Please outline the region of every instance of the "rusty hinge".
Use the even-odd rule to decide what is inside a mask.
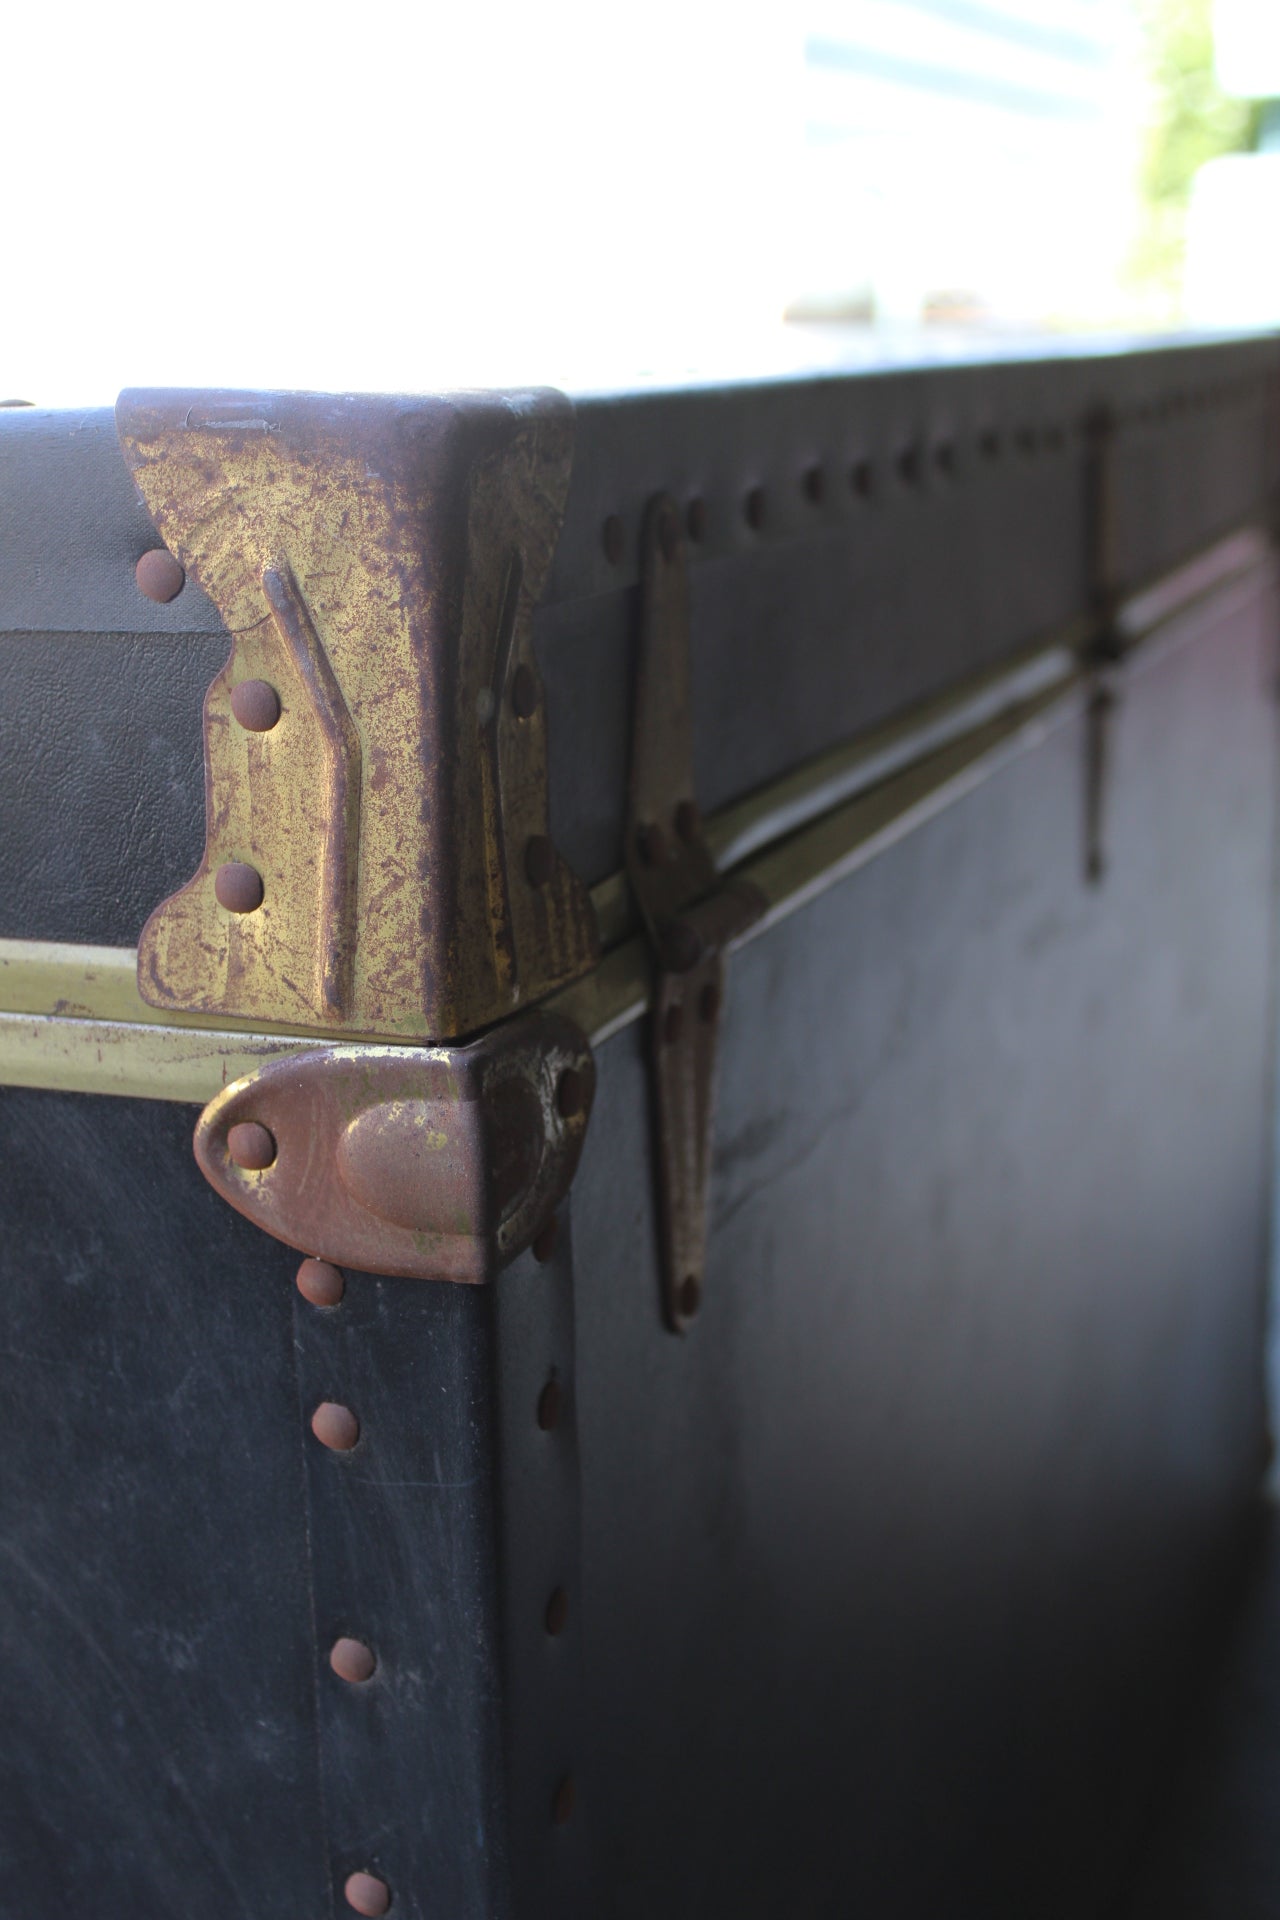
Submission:
[[[588,1042],[569,1021],[537,1012],[515,1018],[466,1047],[333,1046],[271,1062],[225,1089],[204,1109],[194,1137],[197,1162],[218,1193],[262,1229],[306,1254],[344,1266],[395,1276],[467,1282],[485,1282],[534,1240],[567,1192],[580,1155],[596,1081]]]
[[[719,881],[695,801],[691,695],[688,555],[675,501],[662,494],[649,503],[642,526],[641,597],[626,852],[626,870],[649,936],[655,961],[650,1037],[664,1310],[669,1326],[681,1332],[699,1309],[704,1278],[716,1053],[723,1005],[726,946],[765,911],[763,897],[746,884]]]
[[[1085,722],[1085,876],[1091,885],[1100,885],[1106,873],[1106,810],[1120,689],[1119,669],[1124,649],[1119,623],[1121,592],[1117,550],[1116,497],[1116,421],[1109,408],[1099,407],[1089,419],[1086,464],[1086,531],[1090,602],[1095,627],[1086,658],[1088,689]]]
[[[550,393],[415,399],[346,396],[124,393],[116,417],[126,461],[166,545],[214,602],[231,636],[230,658],[205,698],[206,850],[195,878],[153,912],[139,941],[139,991],[153,1007],[349,1036],[453,1040],[523,1008],[594,966],[599,950],[588,892],[553,848],[548,821],[546,713],[530,629],[562,520],[572,453],[572,408]]]

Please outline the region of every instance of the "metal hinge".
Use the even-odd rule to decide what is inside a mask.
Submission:
[[[687,554],[678,510],[672,498],[661,494],[650,502],[642,524],[641,599],[626,851],[626,870],[649,936],[655,963],[650,1040],[664,1310],[671,1329],[682,1331],[699,1309],[704,1279],[716,1056],[724,999],[726,950],[732,939],[760,918],[766,906],[756,888],[719,880],[695,800]]]
[[[205,1109],[195,1131],[196,1160],[218,1194],[262,1229],[304,1253],[344,1266],[395,1276],[476,1283],[489,1280],[548,1226],[576,1171],[594,1094],[595,1074],[589,1046],[579,1031],[565,1019],[537,1013],[515,1018],[467,1047],[331,1046],[271,1062],[225,1089]]]
[[[417,400],[344,396],[125,393],[116,417],[126,461],[167,546],[214,602],[231,636],[230,658],[205,698],[206,852],[195,878],[152,913],[139,942],[139,989],[152,1007],[352,1036],[451,1040],[513,1013],[594,967],[599,951],[590,899],[549,838],[545,707],[530,631],[563,516],[572,452],[572,408],[548,393]]]

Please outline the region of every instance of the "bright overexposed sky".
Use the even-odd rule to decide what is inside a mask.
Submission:
[[[104,401],[126,383],[413,388],[477,379],[560,378],[571,363],[587,381],[615,366],[690,351],[690,312],[673,288],[691,289],[698,331],[779,315],[790,285],[780,246],[797,137],[799,31],[782,6],[648,0],[642,10],[591,4],[496,5],[364,0],[362,6],[219,0],[217,5],[127,0],[122,5],[14,8],[6,17],[0,175],[5,184],[0,302],[0,391],[46,403]]]
[[[590,0],[368,0],[339,8],[329,0],[120,0],[114,5],[13,6],[5,17],[0,115],[0,395],[56,405],[109,402],[125,384],[399,389],[541,381],[581,388],[648,373],[764,371],[781,348],[785,311],[909,322],[948,304],[1011,325],[1109,324],[1135,218],[1140,131],[1131,0],[648,0],[642,8]]]

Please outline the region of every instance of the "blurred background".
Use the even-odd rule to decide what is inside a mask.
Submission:
[[[391,389],[534,380],[580,389],[653,375],[745,374],[832,356],[972,344],[974,335],[1216,328],[1280,321],[1280,0],[648,0],[646,5],[403,5],[371,0],[358,9],[228,0],[215,10],[136,1],[115,7],[21,8],[8,17],[0,153],[6,185],[0,308],[0,394],[53,405],[104,402],[128,383]]]

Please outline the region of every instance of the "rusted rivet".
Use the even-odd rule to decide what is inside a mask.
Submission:
[[[349,1875],[343,1887],[348,1905],[357,1913],[375,1920],[388,1913],[391,1905],[391,1894],[387,1883],[378,1877],[362,1870]]]
[[[517,666],[512,685],[512,707],[516,718],[523,720],[530,718],[536,710],[538,694],[537,680],[531,670],[525,663]]]
[[[696,1275],[690,1274],[681,1282],[677,1296],[677,1305],[680,1316],[685,1320],[694,1318],[699,1310],[701,1287]]]
[[[325,1401],[319,1404],[312,1415],[311,1429],[318,1441],[327,1448],[336,1451],[349,1451],[357,1444],[360,1432],[359,1421],[351,1409],[337,1403]]]
[[[810,503],[816,505],[823,501],[825,490],[825,478],[823,470],[820,465],[814,465],[805,473],[803,485],[806,497]]]
[[[330,1667],[337,1677],[352,1685],[364,1684],[371,1678],[376,1669],[376,1658],[371,1648],[363,1642],[353,1637],[342,1636],[335,1641],[330,1652]]]
[[[541,887],[547,884],[552,877],[554,862],[552,843],[545,835],[534,835],[527,842],[525,852],[525,866],[527,878],[532,886]]]
[[[683,1028],[683,1007],[677,1003],[673,1003],[667,1008],[663,1022],[663,1040],[668,1045],[675,1045],[679,1041]]]
[[[688,922],[679,920],[671,923],[662,931],[660,942],[662,962],[670,971],[679,973],[687,971],[694,966],[702,955],[702,942],[693,927]]]
[[[560,1782],[553,1797],[552,1808],[552,1816],[555,1824],[562,1825],[568,1822],[573,1814],[576,1796],[574,1782],[571,1776],[566,1775]]]
[[[177,597],[185,583],[185,572],[180,562],[167,549],[159,548],[144,553],[136,563],[135,574],[137,586],[144,596],[157,603],[167,604]]]
[[[623,524],[619,516],[611,514],[604,522],[603,533],[604,551],[610,564],[616,566],[622,562],[625,542]]]
[[[567,1068],[561,1074],[557,1083],[556,1098],[557,1110],[563,1119],[570,1120],[580,1114],[586,1102],[586,1086],[584,1076],[577,1069]]]
[[[556,1588],[548,1600],[545,1615],[546,1632],[553,1637],[562,1633],[567,1623],[569,1608],[568,1596],[564,1588]]]
[[[693,800],[683,800],[677,807],[675,817],[676,833],[685,844],[694,844],[699,837],[701,824],[698,808]]]
[[[563,1407],[563,1392],[558,1382],[553,1378],[547,1381],[540,1393],[537,1405],[537,1424],[542,1431],[553,1431],[558,1425]]]
[[[339,1268],[323,1260],[308,1258],[300,1264],[296,1277],[297,1290],[313,1305],[320,1308],[330,1308],[340,1303],[345,1293],[345,1277]]]
[[[217,901],[227,911],[239,914],[251,913],[261,905],[264,895],[263,880],[257,869],[243,862],[227,862],[219,867],[215,875],[214,890]]]
[[[745,517],[750,527],[756,531],[760,531],[764,525],[766,513],[766,502],[764,488],[757,486],[748,492],[744,505]]]
[[[658,544],[663,559],[669,564],[674,562],[679,552],[680,532],[678,520],[674,511],[669,508],[661,513],[658,526]]]
[[[540,1230],[532,1242],[532,1250],[535,1260],[542,1264],[546,1263],[552,1258],[558,1238],[558,1218],[553,1214]]]
[[[248,731],[268,732],[278,723],[281,711],[281,703],[276,689],[264,680],[250,679],[238,683],[231,691],[230,703],[233,714],[238,723]]]
[[[699,1018],[708,1025],[716,1019],[720,1006],[720,989],[714,982],[708,982],[703,986],[699,999]]]
[[[706,536],[707,520],[707,511],[705,501],[700,497],[696,497],[689,502],[686,515],[686,527],[690,539],[697,543],[702,542]]]
[[[261,1171],[271,1166],[276,1159],[277,1145],[272,1133],[263,1124],[246,1120],[232,1125],[227,1132],[227,1153],[233,1164],[245,1171]]]

